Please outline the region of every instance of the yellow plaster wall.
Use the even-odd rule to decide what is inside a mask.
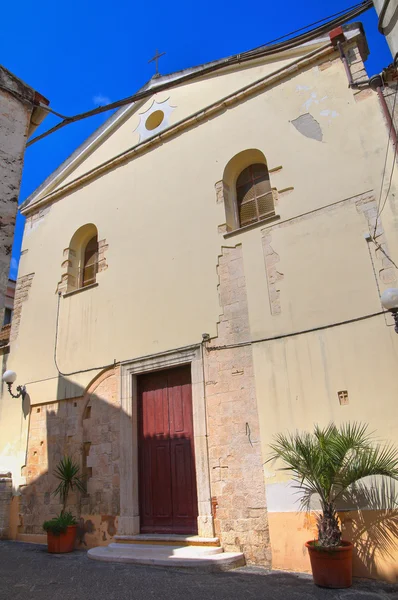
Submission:
[[[353,557],[353,576],[358,577],[385,580],[395,584],[398,579],[398,549],[385,545],[379,532],[375,533],[375,523],[382,523],[387,520],[385,511],[363,511],[340,512],[339,516],[341,520],[344,539],[354,542]],[[305,542],[316,538],[316,515],[294,512],[284,512],[278,513],[270,512],[268,516],[270,531],[272,551],[272,569],[311,573],[311,567]],[[389,519],[396,522],[396,514]],[[355,524],[360,524],[360,530]],[[376,527],[380,532],[380,526]]]
[[[108,269],[98,274],[98,286],[60,300],[58,367],[65,373],[138,357],[199,342],[204,331],[215,337],[220,310],[216,268],[222,247],[242,244],[252,338],[258,339],[329,324],[380,310],[376,280],[363,234],[368,230],[366,220],[349,198],[370,191],[378,199],[387,135],[376,94],[356,102],[340,61],[333,61],[326,70],[314,65],[259,95],[253,97],[98,178],[54,203],[46,214],[25,231],[19,275],[35,274],[8,364],[18,372],[18,382],[27,382],[31,403],[47,402],[81,393],[96,373],[82,373],[58,379],[53,357],[58,297],[56,293],[64,251],[77,228],[94,221],[100,239],[106,239]],[[351,325],[253,346],[263,454],[275,432],[294,427],[312,428],[313,423],[357,419],[369,422],[383,438],[396,439],[398,433],[393,416],[397,394],[396,367],[398,338],[381,316]],[[290,192],[280,193],[276,211],[281,221],[225,238],[218,228],[225,223],[224,205],[216,202],[215,183],[222,179],[225,166],[234,155],[250,147],[263,151],[270,169],[283,166],[277,173],[271,173],[271,185],[279,190],[294,187]],[[170,91],[170,103],[180,107],[171,117],[177,119],[218,96],[242,85],[244,78],[254,80],[265,66],[239,72]],[[3,396],[1,402],[0,463],[11,463],[14,474],[18,470],[9,448],[18,439],[23,450],[27,421],[21,425],[20,407]],[[265,233],[271,233],[271,246],[279,256],[281,314],[271,315],[263,243]],[[123,150],[133,125],[127,123],[86,161],[85,169]],[[294,514],[278,507],[278,489],[269,508],[273,550],[285,548],[292,530],[277,523],[277,514]],[[322,142],[302,136],[290,122],[308,111],[319,123],[323,133]],[[391,255],[398,258],[398,240],[392,199],[383,213],[383,225]],[[285,483],[280,474],[266,471],[267,486]],[[338,405],[337,390],[348,389],[349,405]],[[302,569],[306,559],[297,558],[288,568]],[[297,527],[300,540],[307,534]],[[379,259],[370,249],[377,268]],[[16,462],[22,464],[22,453]]]
[[[304,217],[270,225],[229,238],[242,241],[252,339],[256,340],[281,335],[285,338],[260,342],[252,345],[264,462],[269,455],[269,444],[277,432],[312,429],[315,423],[360,421],[368,423],[379,439],[395,443],[398,438],[398,426],[395,418],[398,384],[394,374],[398,358],[398,340],[391,317],[382,315],[345,325],[293,336],[289,334],[376,313],[381,310],[378,287],[380,291],[393,284],[381,280],[382,256],[364,236],[370,227],[357,199],[353,198],[330,207],[315,211]],[[309,564],[304,542],[311,538],[314,523],[299,511],[296,492],[289,484],[289,475],[276,469],[280,466],[267,463],[264,467],[266,484],[273,568],[307,572]],[[358,576],[380,578],[395,581],[398,552],[396,533],[396,515],[392,513],[378,531],[376,526],[385,507],[386,498],[380,498],[373,510],[353,511],[343,515],[343,532],[355,542],[354,573]],[[268,285],[265,276],[264,238],[270,236],[270,247],[278,255],[277,268],[283,277],[277,282],[280,298],[281,314],[272,315]],[[381,227],[387,234],[388,251],[393,258],[398,255],[396,232],[389,205],[380,219]],[[348,405],[340,405],[338,394],[342,389],[348,392]],[[364,532],[372,528],[369,539],[356,535],[361,527]],[[383,539],[389,539],[389,548],[383,547]]]
[[[244,252],[250,252],[251,231],[226,240],[216,230],[225,220],[224,206],[215,202],[214,184],[222,178],[224,168],[231,157],[245,148],[258,148],[265,153],[270,168],[283,164],[282,170],[272,176],[272,185],[280,189],[293,185],[294,191],[280,198],[277,209],[282,221],[376,187],[382,159],[370,161],[363,149],[361,126],[370,111],[368,126],[373,132],[368,146],[379,145],[383,123],[375,96],[357,105],[347,87],[343,70],[337,64],[324,71],[314,67],[267,92],[237,106],[95,180],[52,205],[48,213],[25,232],[19,276],[35,272],[28,302],[24,305],[19,337],[14,346],[13,362],[21,365],[21,375],[27,383],[56,375],[53,358],[57,306],[56,285],[60,278],[63,253],[76,229],[87,222],[96,222],[99,238],[110,244],[107,253],[108,269],[98,275],[99,286],[61,300],[59,334],[59,367],[66,373],[200,341],[203,331],[215,335],[219,310],[215,264],[222,245],[244,243]],[[328,96],[330,107],[341,112],[333,121],[321,121],[318,104],[309,107],[324,128],[324,142],[307,139],[293,128],[290,121],[303,111],[303,102],[314,94],[318,97]],[[265,328],[267,334],[291,326],[284,317],[273,323],[272,318],[253,329],[253,336]],[[54,383],[40,383],[40,402],[54,398]],[[300,312],[295,319],[317,322],[316,314],[305,315]],[[253,247],[253,262],[263,261],[261,248]],[[41,361],[31,361],[32,339]],[[346,312],[345,302],[338,302],[337,309]],[[46,324],[34,316],[46,314]],[[258,312],[252,311],[251,320],[256,323]],[[262,270],[259,286],[266,285]],[[258,309],[266,316],[266,300],[263,311],[258,301]],[[305,165],[300,159],[304,153],[308,158]],[[246,260],[250,279],[251,260]],[[37,393],[31,386],[33,402]],[[46,255],[45,266],[42,260],[43,251]],[[89,382],[88,375],[80,380]],[[303,96],[303,86],[309,88]]]
[[[398,436],[398,426],[395,418],[398,383],[394,375],[398,358],[398,341],[391,317],[383,315],[345,325],[293,336],[289,334],[376,313],[381,310],[378,287],[382,290],[389,285],[380,279],[381,256],[363,236],[370,227],[363,213],[359,211],[355,198],[282,224],[273,224],[247,233],[243,248],[252,338],[259,340],[281,334],[288,337],[253,344],[253,351],[263,455],[265,461],[269,455],[269,444],[276,433],[296,430],[312,430],[314,424],[338,423],[357,421],[368,423],[379,439],[396,443]],[[264,468],[265,472],[273,568],[307,572],[309,565],[304,543],[312,537],[305,515],[299,513],[296,491],[289,486],[289,475],[276,469],[280,466],[267,463]],[[383,546],[383,531],[376,531],[374,524],[379,521],[379,510],[352,511],[345,518],[345,524],[350,520],[355,531],[373,526],[370,542],[347,535],[355,541],[354,574],[395,581],[398,550],[396,535],[396,514],[390,516],[383,528],[389,543],[388,551]],[[271,315],[268,287],[264,280],[265,261],[263,241],[266,235],[270,236],[272,250],[278,254],[277,269],[284,277],[277,282],[280,296],[281,314]],[[388,251],[392,257],[397,256],[396,238],[391,217],[384,211],[380,223],[388,234]],[[348,391],[348,405],[339,405],[338,391]],[[383,510],[385,498],[380,498],[373,508]]]
[[[116,147],[118,154],[127,150],[139,143],[139,135],[137,128],[140,122],[140,115],[148,111],[153,102],[161,103],[166,101],[175,108],[170,117],[169,123],[172,125],[210,104],[224,97],[238,89],[252,83],[295,60],[299,56],[316,48],[319,44],[313,44],[298,52],[287,52],[285,58],[273,58],[263,59],[253,66],[242,65],[238,70],[232,70],[207,76],[175,87],[165,91],[156,93],[145,100],[137,102],[131,109],[127,111],[121,120],[121,125],[99,146],[95,143],[91,152],[72,173],[68,174],[59,185],[65,185],[102,163],[114,157]]]

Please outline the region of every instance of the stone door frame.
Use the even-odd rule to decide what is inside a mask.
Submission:
[[[120,475],[120,515],[118,523],[118,535],[136,535],[140,533],[139,499],[138,448],[138,404],[137,377],[141,374],[190,364],[191,369],[193,424],[197,492],[198,500],[198,535],[202,537],[214,537],[214,528],[211,507],[211,497],[206,415],[205,395],[202,353],[201,345],[196,345],[123,362],[121,368],[120,403],[121,407],[120,436],[120,457],[119,461]]]

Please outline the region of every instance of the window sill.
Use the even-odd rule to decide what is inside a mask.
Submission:
[[[245,232],[274,222],[280,220],[280,215],[274,215],[262,220],[226,233],[222,236],[226,239]]]
[[[64,298],[80,293],[93,288],[98,287],[98,282],[82,287],[75,290],[73,290],[64,294],[63,295]]]

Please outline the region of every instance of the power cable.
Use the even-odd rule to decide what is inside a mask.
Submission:
[[[185,82],[197,76],[214,72],[224,67],[258,58],[294,48],[327,32],[332,28],[339,26],[367,11],[373,6],[372,0],[364,0],[364,2],[355,5],[345,10],[325,18],[315,23],[331,19],[317,28],[288,40],[271,45],[272,42],[243,53],[231,56],[223,60],[218,61],[193,72],[183,75],[176,80],[167,81],[155,88],[146,88],[129,97],[114,102],[70,117],[66,117],[59,123],[45,132],[35,137],[27,143],[28,147],[69,124],[127,105],[146,98],[156,92],[162,91]],[[312,26],[309,25],[277,39],[281,39]]]
[[[207,345],[206,350],[208,351],[215,351],[227,349],[231,349],[240,347],[249,346],[254,344],[280,340],[306,334],[320,331],[361,321],[379,316],[384,315],[386,311],[378,311],[380,312],[373,313],[359,317],[316,327],[310,329],[278,335],[266,338],[257,339],[239,343],[212,347]]]
[[[41,102],[35,102],[26,98],[21,94],[13,90],[6,86],[0,84],[0,89],[6,92],[16,98],[19,102],[23,102],[28,104],[36,108],[36,107],[55,115],[56,116],[65,120],[70,118],[54,110]]]
[[[114,358],[114,362],[105,365],[84,369],[77,370],[73,372],[69,373],[65,373],[61,372],[58,366],[57,357],[57,348],[58,340],[59,324],[60,306],[60,302],[62,294],[58,293],[57,311],[56,320],[56,325],[54,345],[54,363],[59,375],[66,377],[78,374],[107,369],[113,367],[118,366],[124,363],[129,362],[128,360],[117,361]],[[173,352],[181,352],[193,346],[199,347],[200,343],[195,343],[188,346],[184,346],[174,349],[173,348]],[[154,356],[153,354],[149,355],[145,355],[138,358],[141,360],[144,360]],[[27,383],[37,383],[51,379],[53,379],[52,377],[32,382]]]
[[[302,27],[279,37],[269,41],[264,45],[270,45],[303,31],[330,19],[337,18],[335,17],[341,16],[351,11],[363,6],[366,2],[361,2],[357,4],[342,10],[338,12],[323,18],[308,25]],[[250,50],[254,51],[265,46],[262,45]]]
[[[386,252],[380,244],[373,238],[373,240],[376,246],[376,250],[380,250],[384,255],[397,270],[398,268],[398,266]]]
[[[55,337],[54,348],[54,363],[59,375],[66,377],[71,376],[77,374],[95,371],[103,370],[109,368],[114,367],[120,364],[120,362],[116,362],[116,358],[113,363],[108,363],[110,364],[84,369],[79,370],[69,373],[65,373],[61,372],[58,366],[57,359],[57,347],[58,339],[59,321],[60,305],[61,293],[59,293],[58,296],[57,310],[56,323]]]
[[[397,147],[398,143],[397,145],[396,143],[394,151],[393,163],[390,176],[389,183],[384,202],[382,207],[379,213],[379,217],[380,217],[386,205],[386,204],[389,194],[391,188],[392,180],[396,162],[397,152],[398,148]],[[395,93],[394,104],[392,111],[392,120],[395,126],[395,117],[394,119],[395,106],[397,98],[398,88],[398,83],[396,89]]]
[[[398,84],[395,90],[394,100],[392,110],[391,121],[388,140],[387,144],[387,148],[381,184],[379,200],[376,217],[374,230],[372,240],[375,244],[376,250],[380,250],[395,268],[398,269],[398,265],[394,261],[387,253],[381,244],[377,241],[376,232],[379,219],[385,207],[390,192],[397,156],[398,144],[395,145],[394,151],[393,162],[390,175],[388,188],[387,190],[382,208],[380,209],[381,200],[387,161],[389,150],[391,134],[393,126],[395,126],[395,117],[394,119],[398,90]]]
[[[383,190],[384,179],[386,172],[388,156],[389,152],[391,135],[394,124],[394,116],[396,103],[397,99],[398,89],[398,84],[395,91],[393,106],[392,109],[392,115],[387,143],[386,152],[383,170],[380,188],[379,198],[375,223],[373,234],[373,239],[375,239],[378,222],[381,213],[380,209]],[[393,164],[390,176],[390,180],[388,189],[383,206],[384,208],[391,186],[392,177],[394,169],[397,150],[397,144],[395,147]]]
[[[370,259],[372,267],[372,269],[375,281],[381,306],[382,306],[381,301],[381,292],[375,265],[372,254],[371,250],[370,245],[371,244],[367,243],[367,246]],[[388,324],[386,313],[384,313],[384,319],[387,327],[391,326]]]
[[[288,338],[324,330],[365,320],[379,316],[388,314],[388,311],[381,311],[355,318],[320,326],[305,330],[283,334],[266,338],[257,339],[239,343],[212,347],[206,346],[207,352],[237,348],[270,341],[275,341]],[[54,352],[54,362],[59,375],[64,376],[69,376],[82,373],[101,370],[119,365],[126,361],[115,361],[104,366],[100,366],[86,369],[79,370],[69,373],[65,373],[61,372],[58,366],[56,355],[57,350],[60,302],[61,294],[59,294],[58,298]],[[43,379],[29,382],[25,385],[56,379],[56,377],[49,377]],[[147,355],[139,358],[141,361],[154,355]],[[182,351],[190,346],[187,346],[176,349],[175,351]],[[197,346],[201,345],[198,342]]]

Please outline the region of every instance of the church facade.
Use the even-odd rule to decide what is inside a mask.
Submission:
[[[388,135],[376,94],[367,86],[348,87],[347,74],[334,38],[328,35],[296,47],[252,53],[151,80],[132,103],[122,107],[22,205],[26,221],[17,287],[8,368],[15,370],[29,392],[22,407],[2,390],[0,467],[11,472],[16,492],[9,506],[8,536],[25,541],[43,541],[42,522],[59,511],[51,472],[65,453],[77,459],[87,482],[87,494],[71,498],[71,509],[80,516],[79,543],[82,548],[109,544],[116,537],[150,533],[218,537],[225,550],[243,552],[248,563],[283,569],[309,570],[303,543],[314,536],[314,519],[300,512],[288,476],[266,461],[274,434],[295,428],[311,430],[314,423],[365,421],[385,439],[397,439],[397,426],[392,417],[398,384],[394,376],[398,345],[389,315],[382,314],[379,293],[396,283],[396,269],[389,257],[398,256],[394,202],[388,202],[381,217],[378,211],[378,196]],[[367,45],[360,26],[351,26],[338,34],[354,81],[364,80]],[[390,578],[394,561],[377,554],[372,574],[366,560],[356,559],[356,573]],[[340,513],[346,535],[354,534],[352,510]],[[361,518],[372,522],[374,511],[364,510]]]

